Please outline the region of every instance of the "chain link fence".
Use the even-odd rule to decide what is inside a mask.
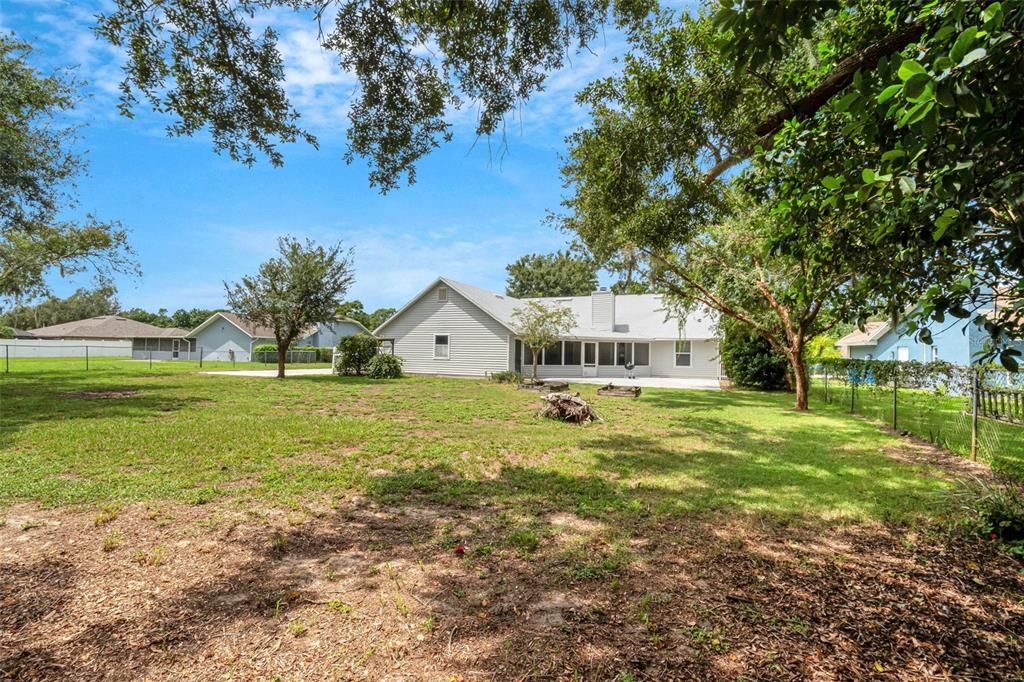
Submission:
[[[997,368],[984,366],[964,367],[941,362],[925,363],[901,361],[832,359],[812,364],[811,400],[829,409],[846,412],[884,423],[899,432],[905,432],[967,457],[984,460],[997,469],[1024,478],[1024,376]]]

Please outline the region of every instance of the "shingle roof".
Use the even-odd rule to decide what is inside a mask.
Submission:
[[[592,297],[588,296],[519,299],[456,281],[442,276],[440,281],[470,301],[510,330],[515,331],[513,312],[530,300],[568,306],[575,315],[577,323],[567,336],[585,338],[665,340],[683,338],[699,340],[720,338],[715,329],[718,318],[711,311],[702,308],[690,313],[682,323],[668,311],[660,295],[616,295],[614,300],[615,310],[615,327],[614,331],[595,328],[592,319]],[[382,329],[390,320],[377,328]],[[401,314],[401,309],[391,320]]]
[[[30,334],[37,338],[110,339],[155,338],[182,338],[188,335],[188,330],[174,328],[163,328],[115,315],[106,315],[29,330]]]
[[[870,321],[865,324],[864,330],[857,329],[838,340],[836,345],[841,346],[850,346],[875,345],[877,341],[872,338],[881,333],[883,328],[887,328],[890,323],[883,321]]]
[[[197,327],[186,334],[191,337],[204,328],[213,320],[219,316],[223,318],[240,329],[252,338],[257,339],[275,339],[274,329],[254,323],[234,313],[226,311],[220,311],[215,313],[209,318]],[[314,325],[300,334],[300,338],[308,337],[317,331],[317,326]]]

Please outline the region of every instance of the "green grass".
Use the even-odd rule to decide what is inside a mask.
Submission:
[[[931,391],[906,389],[897,391],[897,428],[964,456],[971,454],[971,420],[969,398],[941,395]],[[979,421],[978,456],[996,469],[1020,478],[1024,478],[1024,426],[982,417]],[[893,395],[891,387],[862,386],[857,389],[853,404],[854,413],[891,427],[893,422]],[[829,387],[829,402],[825,401],[824,381],[817,380],[812,384],[811,409],[826,410],[836,413],[850,413],[851,393],[847,385],[832,380]]]
[[[438,503],[468,507],[491,504],[513,509],[525,517],[562,510],[591,518],[619,519],[723,510],[789,519],[852,520],[908,520],[931,513],[942,503],[951,484],[935,472],[894,461],[882,452],[900,442],[866,422],[830,409],[802,414],[791,411],[791,395],[647,389],[639,400],[595,397],[595,386],[578,387],[606,420],[583,428],[537,418],[537,394],[485,381],[415,377],[383,382],[328,376],[295,377],[285,380],[202,375],[192,366],[109,360],[87,373],[52,359],[0,378],[0,506],[18,502],[107,505],[161,499],[200,503],[226,498],[294,506],[357,494],[384,503]],[[138,391],[129,397],[84,399],[78,391]],[[514,534],[509,543],[528,553],[532,540]]]

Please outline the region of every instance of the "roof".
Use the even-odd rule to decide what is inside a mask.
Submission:
[[[653,294],[637,295],[615,295],[615,330],[595,329],[592,319],[592,296],[519,299],[463,283],[441,276],[373,332],[377,334],[424,295],[431,291],[439,284],[444,284],[467,299],[515,334],[513,312],[531,300],[567,306],[575,313],[577,323],[566,336],[579,338],[665,340],[683,338],[701,340],[721,337],[716,331],[717,317],[709,310],[701,308],[689,314],[682,322],[668,310],[660,295]]]
[[[116,315],[106,315],[29,330],[30,334],[36,338],[109,339],[156,338],[183,338],[188,335],[188,331],[176,328],[163,328]]]
[[[28,331],[16,328],[11,328],[14,338],[34,338],[34,334]]]
[[[251,338],[256,339],[276,339],[275,333],[272,328],[254,323],[234,313],[226,311],[220,311],[215,313],[192,331],[185,333],[188,337],[193,338],[220,317],[236,327]],[[310,336],[317,331],[315,326],[304,331],[299,338]]]
[[[872,321],[866,323],[863,330],[857,329],[841,338],[836,344],[838,346],[854,346],[877,345],[877,340],[888,331],[890,326],[889,322],[883,321]]]

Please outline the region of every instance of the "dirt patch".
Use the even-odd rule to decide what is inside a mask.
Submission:
[[[898,461],[909,464],[936,468],[962,479],[974,479],[992,483],[1000,479],[1000,475],[984,462],[974,461],[941,448],[926,441],[901,433],[902,441],[899,446],[885,448],[885,454]]]
[[[294,510],[242,510],[236,505],[126,507],[110,524],[95,526],[91,512],[14,506],[0,530],[0,678],[25,679],[352,679],[433,679],[612,678],[625,671],[635,679],[680,680],[722,679],[1009,678],[1024,666],[1024,582],[1017,564],[989,544],[879,525],[814,528],[721,517],[692,517],[686,522],[648,522],[628,528],[563,512],[550,515],[539,537],[568,531],[596,535],[586,552],[569,556],[560,543],[543,543],[531,553],[505,543],[508,529],[497,520],[506,509],[469,510],[447,507],[381,507],[362,501],[289,522]],[[608,532],[627,539],[628,554],[609,562]]]
[[[93,400],[98,399],[114,399],[135,397],[139,395],[141,391],[134,389],[123,389],[119,390],[83,391],[63,393],[59,395],[64,398]]]

